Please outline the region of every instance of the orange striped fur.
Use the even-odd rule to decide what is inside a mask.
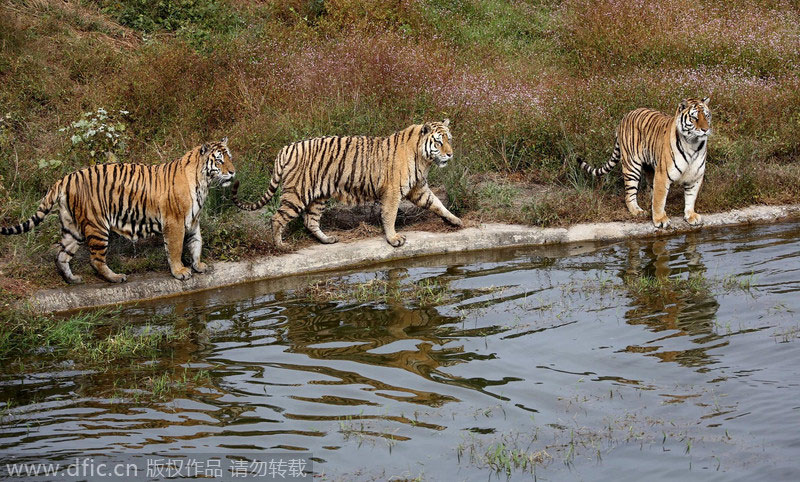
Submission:
[[[109,235],[113,232],[135,241],[155,233],[163,233],[172,275],[181,280],[191,278],[192,271],[183,265],[181,258],[185,235],[192,258],[192,270],[203,273],[208,267],[200,261],[202,242],[198,220],[210,184],[229,184],[235,173],[226,139],[196,147],[176,161],[158,165],[130,164],[109,164],[97,165],[74,172],[57,181],[51,188],[32,217],[16,226],[0,228],[0,234],[7,235],[27,232],[40,223],[53,208],[57,207],[62,227],[62,237],[56,263],[63,277],[69,282],[82,282],[81,277],[73,274],[69,264],[80,245],[86,243],[90,252],[91,264],[98,273],[109,282],[124,282],[127,275],[114,273],[106,264]]]
[[[707,106],[709,98],[701,99],[687,99],[681,102],[674,116],[669,116],[654,110],[643,108],[637,109],[624,116],[616,132],[616,142],[611,159],[602,167],[594,168],[579,159],[580,167],[596,177],[605,175],[621,160],[625,187],[625,202],[631,214],[638,215],[645,213],[638,205],[637,196],[643,167],[653,188],[652,209],[652,220],[655,227],[666,228],[670,222],[665,210],[666,197],[671,186],[674,182],[683,186],[685,202],[684,219],[691,225],[702,224],[701,216],[694,211],[695,201],[704,177],[708,136],[711,132],[711,114]]]
[[[378,200],[382,206],[381,216],[386,239],[392,246],[399,247],[405,243],[405,237],[395,232],[395,220],[401,199],[406,198],[418,206],[431,210],[452,224],[461,226],[461,220],[450,212],[431,191],[427,183],[427,176],[432,163],[443,168],[452,157],[452,137],[447,120],[410,126],[387,137],[321,137],[296,142],[281,149],[275,161],[273,175],[268,189],[257,203],[245,203],[237,199],[238,181],[233,186],[233,201],[243,210],[255,210],[261,208],[272,198],[282,182],[282,191],[278,210],[272,219],[273,238],[276,245],[283,248],[282,233],[289,221],[304,212],[305,226],[323,243],[335,243],[337,239],[322,232],[318,224],[326,202],[330,197],[351,204]]]

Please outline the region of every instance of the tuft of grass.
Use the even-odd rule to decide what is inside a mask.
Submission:
[[[187,392],[190,388],[210,379],[210,373],[206,370],[199,370],[191,375],[186,367],[181,373],[167,371],[159,375],[155,375],[148,377],[145,381],[145,386],[149,388],[151,400],[161,400],[169,398],[173,398],[177,395]]]
[[[792,325],[794,326],[783,327],[775,331],[772,335],[776,342],[784,343],[788,343],[800,338],[800,325]]]
[[[723,289],[727,291],[737,291],[735,290],[750,292],[757,280],[757,276],[754,272],[747,275],[731,275],[721,278],[719,282]]]
[[[497,443],[488,447],[484,455],[486,465],[497,473],[502,473],[510,477],[515,470],[527,471],[533,473],[536,466],[542,466],[552,457],[544,450],[533,452],[527,452],[519,449],[509,448],[503,443]]]
[[[154,364],[125,371],[123,378],[115,378],[112,398],[120,400],[130,400],[137,404],[142,402],[157,403],[172,400],[178,397],[189,395],[196,391],[198,387],[208,386],[211,376],[210,371],[203,369],[199,370],[184,366],[182,370],[170,365],[163,369],[161,364]]]
[[[686,278],[682,278],[655,276],[644,274],[639,274],[635,275],[627,275],[624,279],[624,283],[627,288],[638,295],[643,296],[659,296],[664,293],[671,293],[680,292],[692,295],[709,290],[709,281],[701,274],[693,275]]]

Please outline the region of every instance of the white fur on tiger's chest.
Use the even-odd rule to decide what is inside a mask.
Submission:
[[[704,173],[707,148],[705,139],[694,144],[678,139],[672,147],[673,160],[668,170],[668,175],[672,183],[687,185],[692,185],[703,178]]]

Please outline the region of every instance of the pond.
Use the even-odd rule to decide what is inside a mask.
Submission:
[[[797,480],[800,476],[800,250],[800,222],[779,225],[708,230],[668,238],[506,250],[425,258],[360,270],[253,283],[124,309],[132,325],[143,326],[162,314],[164,330],[187,329],[192,335],[167,355],[141,364],[87,370],[67,365],[1,375],[0,400],[15,400],[0,413],[0,454],[57,459],[86,454],[143,453],[311,454],[315,475],[336,480],[385,480],[389,478],[435,480],[541,479],[645,480]]]

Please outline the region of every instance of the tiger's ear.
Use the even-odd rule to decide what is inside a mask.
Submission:
[[[199,154],[202,156],[209,152],[209,148],[208,144],[203,144],[200,148]]]
[[[421,132],[420,134],[423,135],[423,136],[428,134],[432,130],[430,125],[428,123],[424,123],[422,127]]]
[[[450,120],[451,119],[448,118],[444,119],[443,124],[445,127],[449,127],[450,121]]]
[[[710,101],[710,97],[706,97],[702,99],[702,102],[707,105],[708,105],[709,101]]]
[[[223,146],[227,146],[228,138],[227,136],[226,136],[222,138],[220,142]]]
[[[679,105],[678,110],[681,111],[685,110],[688,106],[688,103],[686,99],[683,99]]]

